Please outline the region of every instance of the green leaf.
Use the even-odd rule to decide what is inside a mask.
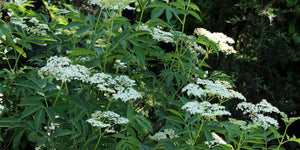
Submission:
[[[291,7],[295,6],[298,2],[298,0],[286,0],[288,8],[289,7]]]
[[[156,19],[162,15],[164,11],[164,9],[160,8],[154,8],[151,13],[151,17],[152,21],[154,19]]]
[[[81,120],[81,122],[82,132],[84,136],[87,136],[88,131],[89,127],[87,122],[83,120]]]
[[[167,7],[165,12],[166,16],[168,22],[170,22],[170,21],[172,17],[172,12],[170,8],[168,7]]]
[[[171,121],[179,123],[184,125],[185,123],[181,118],[174,116],[165,116],[165,118],[169,121]]]
[[[75,35],[80,35],[92,29],[87,27],[83,26],[85,27],[81,27],[80,29],[77,29]]]
[[[141,65],[145,66],[146,65],[145,61],[146,55],[146,51],[145,53],[146,50],[137,46],[133,46],[135,47],[133,48],[137,58],[137,62]]]
[[[58,133],[57,136],[63,136],[70,135],[76,132],[74,131],[65,129],[61,129],[56,132]]]
[[[207,141],[211,141],[212,139],[212,133],[210,131],[206,130],[204,130],[204,133]]]
[[[196,12],[192,11],[188,11],[190,15],[191,14],[192,15],[197,19],[202,22],[202,20],[198,14]]]
[[[288,140],[289,141],[293,141],[298,143],[299,145],[300,143],[300,138],[293,137]]]
[[[181,114],[177,111],[172,109],[168,109],[166,110],[178,116],[183,120],[183,118]]]
[[[53,108],[54,107],[48,107],[46,108],[45,109],[47,114],[51,121],[51,122],[55,122],[55,112]]]
[[[37,105],[44,106],[44,104],[39,100],[41,100],[44,98],[40,96],[33,96],[31,97],[25,98],[20,102],[22,103],[18,104],[19,106],[32,105]]]
[[[164,147],[168,150],[175,150],[174,142],[172,142],[168,140],[169,141],[163,141],[163,143]]]
[[[35,113],[34,120],[34,124],[35,128],[37,131],[41,128],[41,124],[44,122],[45,118],[45,113],[43,109],[40,110]]]
[[[38,105],[32,105],[34,106],[30,106],[25,109],[22,113],[22,115],[20,119],[24,118],[30,115],[38,110],[42,108],[42,106]]]
[[[18,133],[13,139],[13,149],[19,149],[20,145],[20,142],[22,137],[25,130],[26,129],[22,130],[23,131],[19,132]]]
[[[24,50],[20,47],[16,45],[13,45],[13,48],[20,54],[25,58],[27,58],[27,56]]]
[[[129,120],[130,122],[133,118],[133,114],[134,114],[132,106],[130,105],[127,109],[127,117]]]
[[[150,33],[147,31],[136,31],[131,33],[130,33],[126,39],[129,39],[133,37],[137,38],[137,36],[139,36],[144,35]]]
[[[168,5],[164,3],[160,2],[155,2],[150,4],[146,7],[151,8],[155,8],[153,7],[157,8],[161,8],[162,9],[168,7]]]
[[[32,82],[27,81],[23,81],[15,84],[21,86],[26,87],[40,91],[42,91],[41,87],[38,85]]]
[[[79,55],[87,54],[91,54],[97,57],[98,57],[96,52],[93,51],[88,49],[82,48],[76,48],[74,51],[73,50],[69,56],[72,57]]]
[[[183,10],[184,8],[182,3],[176,2],[171,2],[170,5],[172,5],[176,7],[178,9],[179,9]]]
[[[84,23],[76,21],[74,21],[70,23],[63,27],[62,29],[65,30],[76,26],[77,27],[84,24]]]
[[[20,122],[22,121],[18,118],[1,118],[0,121],[0,127],[7,127],[7,128],[11,127],[15,124]]]
[[[65,98],[64,99],[74,104],[78,107],[82,109],[86,112],[89,112],[89,107],[87,102],[80,99],[78,98],[80,97],[66,95],[61,97]]]
[[[144,117],[142,116],[139,116],[135,117],[135,119],[139,125],[147,130],[147,131],[152,132],[153,132],[153,130],[151,122]]]
[[[89,14],[88,15],[88,19],[90,24],[92,28],[94,28],[95,22],[95,17],[93,15]]]

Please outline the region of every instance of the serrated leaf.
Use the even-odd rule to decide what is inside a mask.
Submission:
[[[18,132],[18,133],[13,139],[13,148],[15,149],[19,149],[20,144],[22,136],[23,136],[25,129],[20,132]]]
[[[151,13],[151,17],[152,21],[154,19],[156,19],[162,15],[164,11],[164,9],[160,8],[154,8]]]
[[[42,91],[41,87],[38,85],[32,82],[27,81],[23,81],[15,84],[21,86],[26,87],[40,91]]]
[[[92,50],[83,48],[76,48],[74,51],[73,50],[69,56],[71,57],[79,55],[90,54],[91,54],[97,57],[97,53]]]
[[[171,121],[176,122],[181,124],[185,124],[185,122],[181,119],[179,117],[173,116],[165,116],[165,118],[169,121]]]
[[[182,115],[177,111],[172,109],[168,109],[166,110],[178,116],[182,119],[183,119]]]
[[[41,128],[41,124],[44,122],[45,118],[45,113],[43,109],[40,110],[35,113],[34,120],[34,124],[35,128],[37,131]]]
[[[153,130],[151,122],[144,117],[142,116],[137,116],[135,119],[139,125],[147,130],[147,131],[152,132],[153,132]]]
[[[32,105],[34,106],[30,106],[26,108],[25,109],[22,113],[22,116],[19,118],[21,119],[26,117],[30,115],[38,110],[42,108],[42,106],[38,105]]]
[[[70,135],[74,133],[75,133],[75,131],[64,129],[60,129],[58,132],[57,136],[63,136]]]
[[[81,120],[81,122],[82,132],[84,136],[87,136],[88,131],[89,127],[87,122],[83,120]]]
[[[202,22],[202,20],[198,14],[196,12],[192,11],[188,11],[189,13],[190,14],[200,21]]]
[[[170,22],[170,21],[172,17],[172,12],[170,8],[168,6],[165,11],[166,17],[168,22]]]

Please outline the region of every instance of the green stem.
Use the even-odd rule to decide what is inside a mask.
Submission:
[[[184,17],[182,23],[181,39],[180,51],[182,51],[183,43],[184,40],[183,35],[185,27],[186,18],[188,14],[184,14]],[[187,11],[188,11],[190,6],[191,0],[189,0],[188,3],[186,10]]]
[[[193,143],[193,147],[194,147],[196,143],[201,131],[205,121],[203,119],[203,122],[201,119],[199,120],[202,121],[201,124],[199,129],[196,135],[195,139]],[[198,114],[199,118],[201,117],[199,116]]]
[[[58,93],[54,102],[53,106],[55,106],[59,97],[60,94],[63,87],[64,82],[62,82]]]
[[[287,130],[289,126],[290,125],[286,125],[286,127],[284,133],[280,142],[277,148],[275,149],[279,150],[279,149],[283,143],[283,141],[286,135]]]
[[[10,63],[9,64],[9,60],[5,53],[3,53],[4,55],[4,60],[5,58],[11,71],[12,73],[13,71],[13,69]]]
[[[239,150],[243,142],[242,141],[244,134],[244,133],[243,131],[239,140],[238,146],[236,150]]]
[[[21,54],[19,54],[17,59],[16,60],[13,70],[14,72],[17,67],[18,62],[20,58]]]
[[[95,150],[97,150],[97,148],[100,143],[102,135],[101,131],[101,127],[99,130],[99,132],[100,134],[96,145],[94,149]]]

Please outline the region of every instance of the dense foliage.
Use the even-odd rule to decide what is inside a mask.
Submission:
[[[227,7],[235,5],[235,9],[228,9],[228,13],[238,10],[246,16],[242,18],[220,16],[220,20],[215,19],[216,12],[202,11],[206,7],[214,8],[221,5],[207,1],[179,0],[175,1],[125,0],[91,0],[79,9],[67,4],[57,1],[39,3],[31,1],[15,1],[9,4],[1,1],[0,40],[1,69],[0,74],[0,149],[175,149],[285,149],[288,143],[295,143],[294,148],[300,143],[300,139],[287,134],[288,127],[300,117],[290,117],[264,99],[269,97],[274,102],[285,102],[287,94],[270,93],[271,96],[255,96],[251,92],[255,90],[277,91],[273,89],[279,83],[268,80],[264,71],[259,74],[245,74],[245,68],[250,73],[258,62],[265,61],[274,78],[284,79],[275,70],[273,63],[279,62],[283,67],[289,63],[284,61],[298,62],[298,53],[293,48],[299,47],[299,30],[291,24],[289,30],[293,36],[282,37],[279,25],[271,25],[268,33],[269,24],[273,23],[272,16],[273,10],[271,6],[261,9],[256,1],[234,4],[229,2],[221,6]],[[293,59],[267,61],[267,57],[260,59],[262,55],[280,53],[282,49],[287,49],[287,54],[295,54]],[[226,30],[226,35],[232,35],[233,39],[220,32],[209,31],[224,31],[228,25],[233,26],[244,19],[255,25]],[[293,67],[288,72],[286,80],[293,79]],[[290,1],[287,6],[297,10],[299,6]],[[273,46],[281,40],[288,41],[279,45],[275,52]],[[248,29],[260,27],[258,32],[249,33]],[[245,87],[250,81],[255,81],[258,85]],[[289,82],[285,91],[297,86]],[[256,15],[261,15],[260,24],[256,24]],[[246,14],[248,8],[253,9],[254,14]],[[293,98],[296,94],[291,97],[291,103],[295,103]],[[222,18],[229,23],[220,22]],[[206,26],[194,26],[206,23]],[[282,96],[277,100],[276,94]],[[269,39],[261,38],[267,35]],[[71,1],[75,4],[80,1]],[[232,78],[224,73],[234,76]]]

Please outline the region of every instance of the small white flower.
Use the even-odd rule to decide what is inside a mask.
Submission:
[[[178,138],[179,136],[175,134],[175,130],[173,129],[165,129],[165,130],[158,132],[151,136],[149,136],[149,138],[155,141],[160,141],[160,140],[169,138],[170,139]]]
[[[237,53],[236,52],[233,47],[228,45],[228,44],[232,44],[236,42],[231,38],[226,36],[225,34],[217,32],[212,33],[207,30],[203,28],[196,28],[194,31],[195,34],[205,36],[209,39],[213,41],[218,44],[219,44],[220,48],[221,49],[219,50],[227,54]]]
[[[231,115],[231,113],[227,111],[226,111],[224,106],[221,106],[217,104],[212,104],[206,101],[202,102],[195,101],[193,102],[189,102],[182,106],[182,109],[184,109],[188,112],[193,115],[195,114],[199,114],[201,116],[211,118],[215,118],[216,116]]]
[[[281,114],[283,113],[279,111],[279,109],[273,106],[264,99],[261,102],[255,105],[250,103],[243,102],[238,104],[236,108],[242,110],[244,115],[247,114],[249,114],[250,119],[256,124],[258,124],[264,128],[265,129],[266,129],[270,126],[273,126],[278,127],[279,124],[278,123],[276,119],[263,115],[266,113],[276,113]]]

